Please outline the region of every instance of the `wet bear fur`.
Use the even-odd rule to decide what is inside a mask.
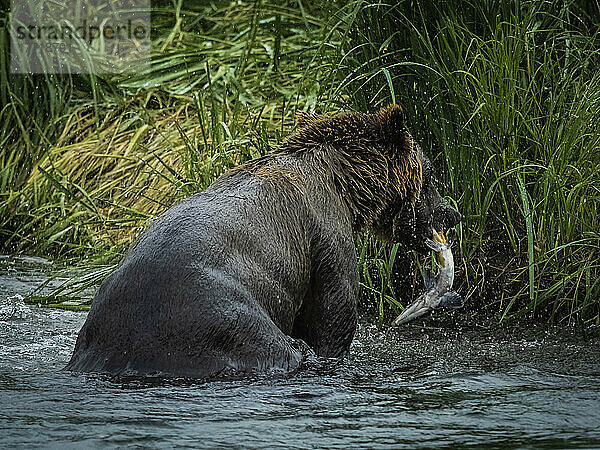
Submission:
[[[453,213],[435,213],[429,192],[423,192],[423,165],[429,164],[405,127],[401,109],[394,105],[373,114],[345,113],[334,116],[300,115],[298,131],[283,142],[275,152],[235,167],[202,192],[186,198],[159,216],[140,237],[111,275],[100,286],[79,336],[67,369],[83,372],[101,372],[122,376],[152,375],[201,378],[266,371],[294,371],[309,351],[321,357],[342,357],[349,349],[356,327],[358,273],[353,234],[366,229],[389,241],[403,241],[418,248],[437,214],[443,218]]]

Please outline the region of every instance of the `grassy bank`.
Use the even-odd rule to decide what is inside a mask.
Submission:
[[[72,76],[24,76],[7,74],[6,58],[3,66],[5,106],[2,111],[2,195],[1,200],[3,249],[9,252],[32,252],[53,257],[82,256],[107,252],[119,254],[151,218],[180,198],[204,188],[227,169],[245,160],[265,153],[293,126],[295,109],[314,107],[316,96],[313,85],[305,85],[306,73],[316,48],[324,42],[322,24],[292,8],[258,3],[186,9],[178,5],[155,6],[153,13],[154,53],[151,69],[134,75],[108,77]],[[8,58],[6,38],[3,57]]]
[[[153,19],[153,62],[150,70],[131,76],[19,76],[8,74],[7,34],[2,35],[0,134],[0,229],[3,252],[43,254],[54,258],[91,257],[113,263],[151,218],[178,199],[202,189],[231,166],[268,152],[293,127],[296,110],[334,111],[345,107],[368,112],[394,101],[407,111],[411,130],[437,167],[442,192],[465,214],[455,251],[458,269],[457,286],[466,299],[469,312],[484,308],[502,318],[534,316],[553,321],[596,323],[600,322],[600,220],[596,211],[600,198],[600,86],[598,40],[599,11],[585,2],[518,2],[510,3],[419,2],[359,3],[237,3],[195,8],[175,3],[155,4]],[[423,264],[400,249],[382,247],[367,236],[358,237],[363,291],[380,313],[410,301],[416,292],[394,274],[401,266]]]
[[[600,258],[600,142],[599,5],[586,2],[426,2],[355,2],[345,12],[348,34],[343,43],[343,58],[336,67],[339,83],[331,86],[330,99],[343,92],[355,109],[372,110],[391,101],[400,101],[409,112],[412,131],[436,163],[443,190],[451,202],[458,204],[465,218],[460,230],[459,253],[462,270],[462,291],[472,295],[475,305],[490,304],[505,317],[530,313],[551,319],[586,320],[598,323],[600,288],[598,281]]]

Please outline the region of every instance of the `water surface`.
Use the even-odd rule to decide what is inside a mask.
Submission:
[[[379,331],[373,326],[362,323],[348,358],[286,377],[200,383],[187,381],[113,380],[104,377],[75,375],[60,370],[67,362],[86,314],[24,305],[21,298],[46,278],[49,267],[37,261],[24,261],[4,258],[0,263],[0,447],[70,446],[257,447],[315,448],[471,446],[502,447],[600,447],[600,333],[597,329],[543,328],[487,330],[476,326],[457,328],[408,325],[400,330]]]

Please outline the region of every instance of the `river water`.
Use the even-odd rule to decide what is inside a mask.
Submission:
[[[0,259],[0,447],[114,447],[129,446],[214,448],[219,447],[350,448],[459,446],[514,447],[600,447],[600,330],[544,327],[489,329],[473,326],[436,326],[419,324],[381,331],[366,323],[361,325],[348,358],[286,377],[208,382],[133,380],[116,380],[98,376],[75,375],[61,370],[69,358],[86,313],[55,310],[22,304],[22,298],[47,277],[48,268],[37,261]]]

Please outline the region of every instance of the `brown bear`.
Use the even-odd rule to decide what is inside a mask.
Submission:
[[[426,250],[425,238],[431,236],[431,227],[442,231],[458,223],[461,214],[443,203],[431,180],[431,165],[405,127],[400,107],[391,105],[375,114],[345,113],[334,116],[301,115],[298,131],[284,141],[275,152],[241,165],[222,176],[205,191],[186,198],[158,217],[135,243],[113,273],[100,286],[66,369],[85,372],[104,372],[116,375],[151,375],[201,378],[266,371],[291,371],[299,367],[305,355],[312,352],[321,357],[342,357],[349,349],[357,324],[358,269],[353,234],[365,228],[390,241],[401,241],[414,248]]]

